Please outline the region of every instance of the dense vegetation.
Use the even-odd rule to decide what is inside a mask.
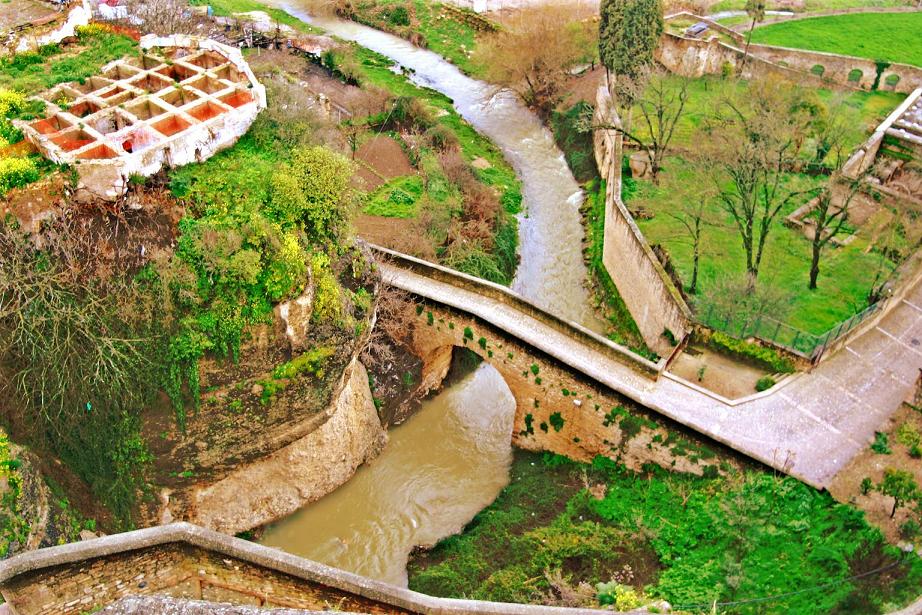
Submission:
[[[335,11],[341,16],[399,36],[425,48],[429,48],[446,58],[467,73],[475,73],[478,68],[471,60],[471,55],[476,46],[478,31],[472,25],[457,17],[458,9],[451,10],[442,4],[425,0],[361,0],[357,2],[340,1],[335,3]],[[484,24],[490,23],[481,17],[471,14],[471,19]]]
[[[753,31],[752,42],[848,55],[888,62],[912,64],[922,67],[922,43],[918,35],[922,25],[922,13],[870,13],[819,17],[767,25]]]
[[[518,237],[515,215],[521,210],[521,185],[513,170],[497,148],[459,115],[448,98],[438,92],[415,85],[405,75],[394,73],[391,60],[364,48],[351,45],[324,57],[325,65],[345,79],[369,88],[379,88],[394,98],[387,111],[361,119],[361,128],[371,135],[386,133],[403,144],[418,172],[417,177],[394,180],[371,195],[365,210],[369,214],[417,218],[420,231],[404,239],[399,249],[419,256],[437,259],[459,270],[502,284],[511,284],[517,262],[516,250]],[[471,163],[479,159],[488,163],[475,168]]]
[[[876,613],[911,599],[922,580],[922,561],[915,557],[904,560],[898,550],[886,545],[879,531],[866,523],[862,513],[792,479],[751,471],[716,479],[673,474],[652,468],[639,475],[601,457],[588,466],[548,454],[517,453],[509,486],[458,535],[448,538],[410,563],[410,588],[437,595],[551,604],[599,604],[621,599],[620,608],[631,608],[655,598],[667,599],[678,610],[708,612],[713,602],[740,602],[725,612],[742,613],[780,612],[802,614],[834,612]],[[631,597],[625,586],[647,597]]]
[[[277,115],[265,112],[237,145],[206,162],[173,171],[168,186],[185,207],[172,247],[169,228],[154,240],[164,248],[121,262],[98,250],[92,227],[75,214],[46,225],[44,232],[53,239],[38,248],[8,222],[0,230],[0,359],[5,383],[19,406],[8,418],[27,432],[32,442],[49,450],[85,481],[121,527],[130,526],[140,496],[146,494],[151,455],[141,432],[141,410],[149,408],[162,390],[171,397],[180,433],[199,402],[199,362],[207,356],[236,362],[247,327],[271,321],[274,304],[301,294],[309,283],[315,287],[313,319],[316,335],[356,336],[362,329],[353,317],[353,305],[369,306],[368,289],[347,290],[345,283],[362,264],[362,256],[352,253],[350,218],[356,201],[349,183],[354,168],[344,156],[315,144],[315,128],[304,108],[280,121]],[[8,73],[10,84],[25,89],[92,74],[107,57],[108,48],[119,55],[135,47],[133,41],[96,27],[83,31],[78,49],[40,53],[26,71]],[[144,191],[147,179],[133,178],[136,189]]]

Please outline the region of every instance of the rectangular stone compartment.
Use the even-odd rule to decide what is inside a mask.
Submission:
[[[198,74],[197,71],[180,64],[172,64],[157,70],[156,72],[171,80],[178,82],[183,81]]]
[[[167,110],[158,105],[151,99],[145,99],[125,106],[125,110],[141,120],[149,120],[164,114]]]
[[[210,101],[206,101],[188,111],[189,115],[201,122],[206,121],[226,112],[227,110],[221,106]]]
[[[141,55],[123,60],[123,62],[132,66],[146,70],[153,69],[162,65],[163,61],[162,59],[146,55]]]
[[[89,100],[84,100],[68,108],[68,112],[77,117],[84,118],[103,109],[103,107]]]
[[[72,124],[61,116],[57,115],[53,115],[48,118],[39,120],[31,123],[30,126],[40,134],[47,135],[69,128]]]
[[[106,159],[114,158],[118,156],[117,153],[105,144],[100,144],[76,155],[76,157],[83,160]]]
[[[168,137],[176,134],[190,127],[191,125],[188,121],[177,115],[171,115],[166,118],[159,121],[153,124],[152,127],[160,133]]]
[[[137,75],[141,72],[138,68],[122,62],[119,62],[101,74],[105,77],[114,80],[125,80]]]
[[[117,110],[114,110],[97,116],[87,123],[87,124],[101,134],[108,134],[113,133],[133,125],[133,121],[124,114]]]
[[[96,141],[93,136],[78,128],[72,128],[53,138],[52,142],[65,152],[75,151],[84,147]]]
[[[227,59],[219,54],[209,51],[204,51],[203,53],[185,60],[187,63],[195,65],[205,69],[217,68],[227,63]]]
[[[192,87],[198,90],[209,94],[213,94],[228,89],[229,86],[213,78],[206,75],[203,75],[184,83],[184,86]]]
[[[119,143],[125,152],[132,153],[141,151],[159,142],[163,138],[145,127],[141,126],[136,129],[128,131],[125,135],[121,137]]]
[[[77,82],[70,84],[72,88],[84,94],[88,94],[97,90],[100,90],[113,84],[113,80],[95,76],[87,79],[81,84]]]
[[[238,108],[253,101],[254,100],[251,94],[244,90],[238,90],[219,98],[220,101],[234,108]]]
[[[173,82],[157,74],[152,73],[148,73],[127,83],[134,87],[136,87],[149,93],[155,93],[173,85]]]
[[[248,81],[247,76],[229,64],[227,64],[211,72],[219,79],[224,79],[234,83],[243,83]]]
[[[182,88],[174,88],[158,96],[161,100],[175,107],[180,107],[198,100],[202,97],[188,89]]]

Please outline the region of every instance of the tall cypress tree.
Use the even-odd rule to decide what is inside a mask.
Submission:
[[[599,45],[600,59],[614,79],[622,75],[633,80],[639,76],[643,68],[652,64],[654,52],[664,29],[661,0],[602,0],[600,7]]]

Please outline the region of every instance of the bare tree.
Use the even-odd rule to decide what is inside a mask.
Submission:
[[[484,66],[489,79],[516,93],[521,100],[544,116],[548,116],[563,98],[571,69],[592,57],[592,37],[586,35],[586,31],[596,26],[589,21],[574,21],[571,7],[557,5],[547,5],[523,10],[506,23],[506,29],[477,47],[475,61]]]
[[[778,215],[785,206],[808,191],[791,186],[788,175],[799,156],[803,133],[810,130],[811,118],[799,105],[801,98],[800,91],[773,81],[766,81],[751,85],[747,98],[727,98],[721,103],[715,124],[709,128],[705,156],[719,204],[732,218],[739,233],[745,257],[750,290],[755,287],[767,240],[773,229]]]
[[[747,34],[743,60],[740,64],[740,71],[748,59],[752,33],[757,22],[761,22],[765,18],[766,4],[766,0],[747,0],[745,6],[745,11],[751,20],[749,30]]]
[[[639,113],[642,123],[638,130],[627,124],[594,126],[593,128],[614,129],[646,151],[650,165],[653,182],[657,183],[664,159],[669,149],[676,127],[684,112],[689,93],[690,79],[684,76],[672,75],[661,69],[655,69],[646,67],[637,79],[622,78],[617,85],[619,100],[629,100],[634,102],[633,109]]]
[[[686,231],[693,254],[693,264],[692,277],[687,290],[690,294],[696,294],[699,271],[701,241],[704,227],[710,223],[707,218],[706,201],[703,197],[689,201],[683,201],[683,208],[679,213],[667,212],[667,215],[680,223]]]
[[[849,208],[852,201],[860,189],[861,180],[853,180],[843,177],[837,177],[821,189],[816,199],[816,203],[810,213],[813,227],[813,237],[811,241],[811,261],[808,288],[812,290],[817,288],[817,282],[820,269],[820,261],[824,248],[845,229],[849,218]]]
[[[190,13],[188,0],[129,0],[127,4],[127,11],[129,16],[141,21],[140,26],[144,31],[162,35],[175,34],[188,34],[201,33],[203,19]]]

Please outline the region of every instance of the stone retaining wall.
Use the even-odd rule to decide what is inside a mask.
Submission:
[[[604,612],[585,609],[570,609],[435,598],[361,577],[279,551],[184,523],[179,523],[26,553],[0,563],[0,592],[16,615],[75,615],[90,612],[130,595],[159,595],[255,606],[397,614],[420,613],[458,613],[492,615],[590,615]]]
[[[780,77],[817,87],[834,87],[871,90],[877,78],[877,65],[873,60],[836,54],[758,44],[752,44],[742,72],[744,78]],[[728,67],[737,72],[745,57],[742,36],[709,19],[689,13],[679,13],[668,18],[693,18],[707,23],[712,29],[727,33],[735,39],[737,46],[731,45],[714,36],[704,39],[691,38],[667,32],[663,36],[656,53],[658,61],[672,72],[697,77],[707,74],[722,74]],[[922,84],[922,68],[906,64],[893,63],[881,72],[878,89],[909,93]],[[898,79],[895,85],[887,79]],[[852,71],[860,71],[860,77]]]
[[[621,163],[622,135],[614,129],[599,129],[594,132],[595,157],[601,175],[606,181],[603,263],[632,315],[646,343],[652,350],[665,357],[672,353],[673,346],[664,334],[668,330],[676,340],[683,340],[691,331],[691,311],[650,247],[621,198]],[[600,126],[617,125],[620,121],[613,109],[608,89],[604,85],[598,90],[595,123]]]

